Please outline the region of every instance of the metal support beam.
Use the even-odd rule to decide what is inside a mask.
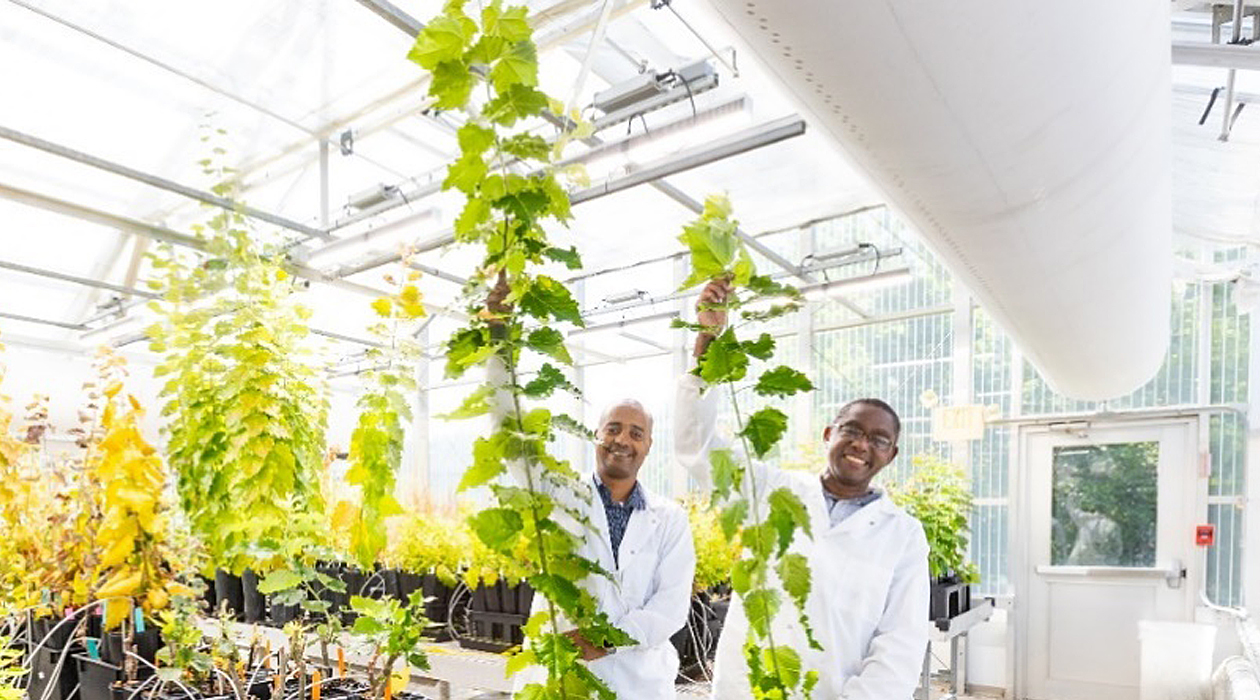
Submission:
[[[56,198],[15,187],[0,184],[0,198],[6,199],[101,225],[132,232],[160,241],[174,244],[200,251],[204,250],[204,245],[195,237],[152,224],[102,211]]]
[[[1196,42],[1172,42],[1172,63],[1176,65],[1188,65],[1246,70],[1260,70],[1260,45],[1240,46],[1200,43]]]
[[[0,312],[0,318],[20,321],[57,327],[72,330],[88,330],[87,326],[44,319],[5,312]]]
[[[217,195],[180,184],[167,179],[149,174],[32,136],[0,125],[0,137],[130,179],[230,211],[238,211],[246,216],[277,225],[310,237],[333,240],[328,233],[284,217],[259,210]]]
[[[804,119],[794,114],[740,131],[704,145],[693,147],[674,155],[657,161],[627,175],[574,193],[569,199],[573,205],[705,165],[758,148],[801,135],[805,132],[806,124]]]
[[[424,24],[420,22],[387,0],[358,0],[359,3],[407,34],[412,37],[416,36],[424,29]]]
[[[0,261],[0,268],[13,271],[72,283],[84,286],[112,291],[122,294],[152,299],[159,298],[157,294],[132,288],[44,269],[32,267],[4,261]]]

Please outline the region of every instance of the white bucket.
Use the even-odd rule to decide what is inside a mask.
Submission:
[[[1217,629],[1214,625],[1159,621],[1138,621],[1141,650],[1141,672],[1140,700],[1207,700],[1211,694],[1212,660]]]

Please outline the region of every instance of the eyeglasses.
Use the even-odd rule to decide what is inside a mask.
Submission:
[[[850,440],[855,440],[862,439],[879,451],[886,451],[892,448],[895,444],[895,440],[882,435],[872,435],[857,427],[850,424],[837,426],[840,435]]]

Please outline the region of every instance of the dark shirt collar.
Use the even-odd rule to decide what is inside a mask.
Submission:
[[[623,507],[627,507],[633,510],[646,510],[647,506],[646,499],[640,483],[636,481],[629,496],[624,504],[617,504],[612,499],[610,491],[607,486],[603,483],[598,474],[594,474],[593,478],[603,504],[606,508],[616,506]]]

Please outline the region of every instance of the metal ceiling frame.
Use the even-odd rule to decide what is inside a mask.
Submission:
[[[230,211],[235,212],[300,233],[309,237],[316,237],[326,240],[335,240],[328,233],[293,220],[252,207],[212,193],[190,187],[110,161],[0,125],[0,137],[36,149],[189,198]]]

